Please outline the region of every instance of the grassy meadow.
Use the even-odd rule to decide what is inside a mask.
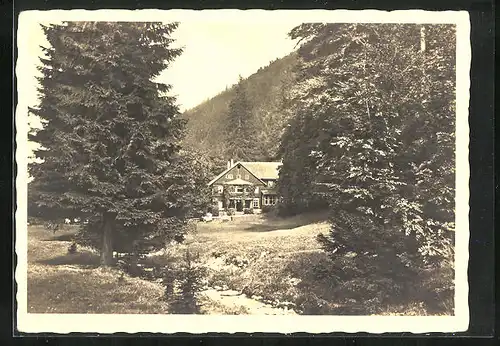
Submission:
[[[117,269],[102,269],[98,267],[100,256],[90,249],[79,247],[75,254],[68,254],[68,247],[72,244],[71,240],[76,231],[74,226],[67,226],[55,233],[40,226],[29,226],[28,231],[28,313],[131,314],[162,314],[169,313],[169,307],[163,298],[164,289],[161,284],[129,276]],[[241,311],[228,308],[201,296],[201,313],[235,314]]]
[[[279,314],[291,312],[301,314],[359,314],[409,315],[451,314],[453,303],[432,310],[416,290],[414,296],[395,299],[384,306],[376,306],[369,302],[349,300],[344,299],[347,293],[338,287],[329,268],[331,259],[324,253],[316,239],[318,233],[326,233],[329,229],[325,213],[312,213],[288,218],[260,215],[245,215],[228,222],[199,222],[187,236],[183,243],[176,243],[141,260],[141,268],[153,267],[160,268],[172,263],[181,261],[187,250],[196,256],[198,264],[206,268],[206,276],[203,280],[203,290],[198,294],[199,314]],[[55,233],[37,226],[31,226],[29,230],[28,259],[28,308],[30,313],[126,313],[159,314],[170,313],[168,303],[163,299],[164,289],[160,280],[134,277],[117,269],[98,269],[99,257],[93,250],[79,246],[75,254],[67,252],[76,229],[70,225]],[[443,275],[451,275],[445,269],[427,274],[431,284],[444,280]],[[371,285],[361,277],[354,280],[357,285]]]

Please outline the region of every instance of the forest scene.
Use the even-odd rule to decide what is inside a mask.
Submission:
[[[38,69],[38,102],[29,107],[29,115],[40,119],[40,126],[30,128],[29,141],[39,144],[29,165],[28,204],[28,313],[283,315],[354,315],[447,316],[455,314],[455,210],[456,28],[451,24],[303,23],[290,27],[284,40],[294,41],[293,49],[269,61],[250,73],[234,75],[234,82],[194,106],[181,108],[172,91],[176,83],[160,78],[189,52],[189,46],[177,47],[175,34],[183,22],[67,22],[39,25],[46,40]],[[243,193],[249,202],[234,212],[227,185],[257,180],[260,185],[231,190],[233,194]],[[218,179],[225,179],[232,168],[241,165],[249,171],[220,182],[221,203],[216,206],[214,196]],[[276,180],[250,168],[271,162],[279,163]]]

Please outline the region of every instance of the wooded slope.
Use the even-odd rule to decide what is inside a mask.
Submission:
[[[294,69],[298,62],[296,52],[272,62],[267,66],[260,69],[243,81],[252,110],[252,115],[259,134],[257,140],[260,144],[263,157],[260,160],[267,160],[275,158],[278,143],[286,116],[281,110],[284,97],[284,92],[291,84],[293,80]],[[184,147],[222,160],[230,159],[226,154],[227,146],[225,139],[226,132],[225,127],[229,104],[235,95],[234,85],[214,97],[185,112],[182,116],[188,120],[186,137],[184,141]]]

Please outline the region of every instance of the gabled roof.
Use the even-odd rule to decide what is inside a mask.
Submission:
[[[240,162],[244,166],[256,176],[260,179],[278,179],[279,172],[278,169],[282,162]]]
[[[261,180],[264,179],[278,179],[278,168],[281,164],[281,162],[244,162],[238,161],[228,168],[221,173],[216,177],[209,182],[208,185],[211,185],[218,180],[233,168],[239,164],[243,166],[260,181],[264,184],[266,183]]]

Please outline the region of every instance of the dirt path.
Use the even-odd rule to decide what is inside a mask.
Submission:
[[[238,291],[230,290],[219,291],[214,289],[208,289],[200,293],[210,299],[216,301],[225,306],[231,309],[236,309],[242,307],[247,310],[247,314],[254,315],[298,315],[295,311],[286,308],[277,308],[246,296]]]

